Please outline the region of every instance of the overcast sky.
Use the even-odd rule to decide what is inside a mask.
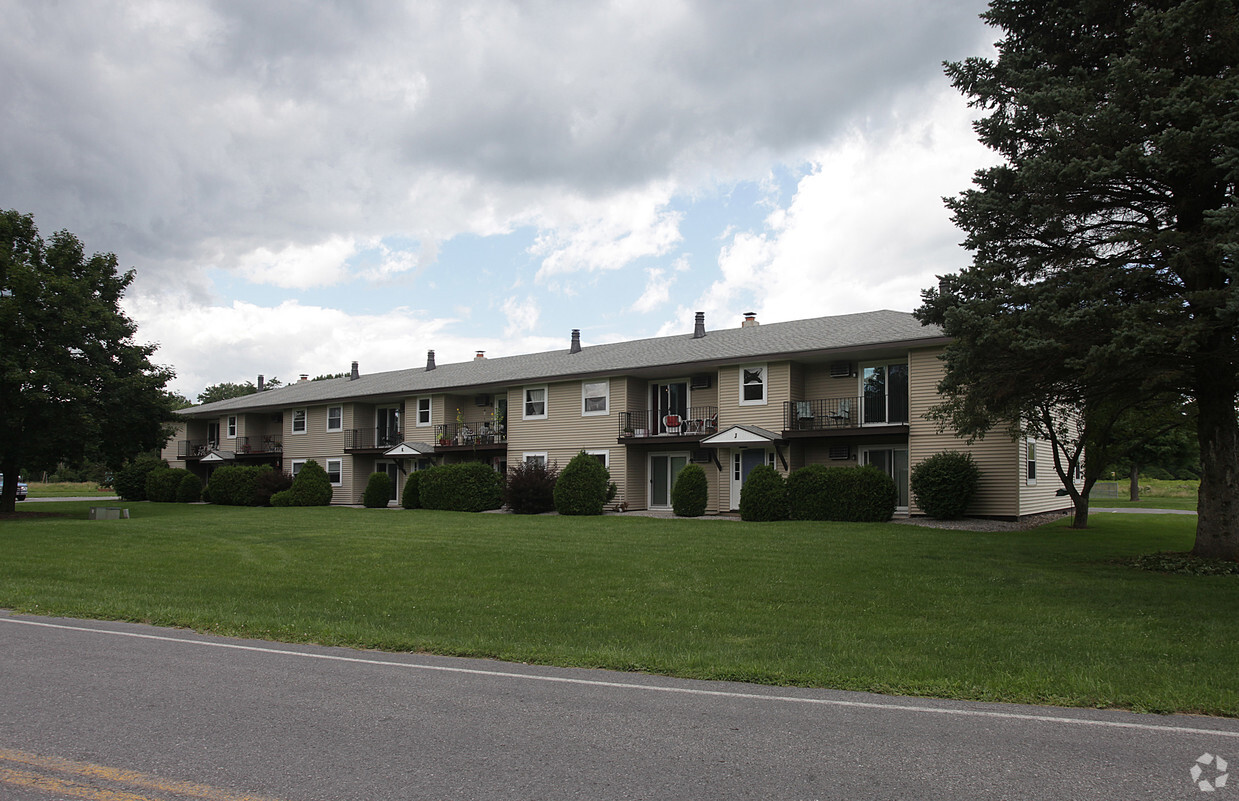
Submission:
[[[588,344],[691,331],[694,311],[705,311],[708,329],[737,326],[744,310],[765,322],[880,309],[913,310],[922,287],[969,262],[940,198],[967,189],[973,171],[994,161],[970,129],[971,110],[943,76],[942,61],[989,54],[998,34],[977,19],[985,4],[971,0],[833,0],[726,2],[267,2],[65,2],[0,0],[0,112],[0,207],[32,213],[44,237],[64,227],[81,237],[88,251],[111,251],[138,276],[124,304],[143,340],[160,344],[155,360],[177,370],[173,388],[192,398],[209,383],[344,372],[355,359],[364,373],[421,365],[432,348],[440,363],[566,347],[574,327]]]

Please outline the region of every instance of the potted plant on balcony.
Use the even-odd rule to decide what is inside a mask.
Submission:
[[[627,425],[622,432],[624,437],[633,437],[634,433],[634,429],[632,425]]]

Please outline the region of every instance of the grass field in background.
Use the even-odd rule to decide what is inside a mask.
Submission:
[[[243,509],[204,505],[130,504],[130,521],[87,521],[87,503],[52,504],[73,518],[40,517],[0,522],[0,607],[37,614],[140,621],[245,637],[650,672],[689,677],[801,685],[942,697],[1239,715],[1239,689],[1232,680],[1239,651],[1239,576],[1166,575],[1134,569],[1121,561],[1141,554],[1190,549],[1195,519],[1190,517],[1097,515],[1090,530],[1077,532],[1058,524],[1027,532],[983,533],[891,524],[752,523],[615,516],[578,518],[336,508]]]
[[[87,496],[91,497],[112,496],[116,495],[112,489],[101,489],[96,482],[60,482],[56,483],[28,482],[29,497],[36,498],[59,497],[72,497]]]

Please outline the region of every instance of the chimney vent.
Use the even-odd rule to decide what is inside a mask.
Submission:
[[[485,350],[476,350],[475,361],[480,360],[485,360]]]
[[[580,333],[580,329],[572,329],[570,353],[577,353],[581,351]]]
[[[435,358],[435,352],[433,349],[428,351],[426,368],[426,371],[430,371],[436,369]]]
[[[755,312],[748,311],[750,312],[744,312],[744,319],[741,326],[743,328],[755,327],[759,325],[759,322],[757,321]]]
[[[354,381],[359,379],[359,365],[357,361],[353,361],[351,365],[351,369],[349,379],[350,381]]]
[[[695,324],[693,338],[703,338],[706,336],[705,321],[705,313],[698,311],[695,316]]]
[[[300,374],[300,381],[302,382],[306,382],[310,379],[309,378],[308,374]]]
[[[259,374],[257,378],[257,391],[262,393],[265,389],[264,375]]]

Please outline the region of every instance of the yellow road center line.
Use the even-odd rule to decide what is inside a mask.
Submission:
[[[25,771],[11,769],[0,766],[0,785],[6,785],[56,793],[57,797],[87,799],[87,801],[156,801],[148,796],[140,795],[101,788],[95,788],[51,776]]]
[[[248,793],[241,793],[202,784],[172,780],[135,771],[70,760],[58,757],[44,756],[0,747],[0,762],[14,763],[84,777],[99,779],[118,784],[150,790],[177,794],[210,801],[279,801],[271,797]],[[130,801],[134,799],[145,799],[145,796],[121,794],[116,801]]]

